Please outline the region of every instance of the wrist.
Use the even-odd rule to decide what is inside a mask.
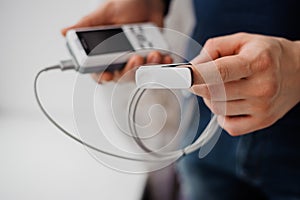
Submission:
[[[279,43],[281,47],[281,52],[283,57],[289,58],[290,62],[290,66],[291,64],[295,69],[295,73],[300,73],[300,41],[291,41],[284,38],[279,38]]]
[[[300,41],[296,41],[294,42],[295,44],[295,49],[296,47],[295,53],[296,51],[295,55],[296,61],[296,65],[298,77],[300,77]],[[298,82],[299,90],[300,92],[300,79]],[[298,103],[300,102],[300,98],[299,96]]]
[[[292,96],[293,96],[294,100],[296,100],[296,104],[300,102],[300,93],[297,91],[300,91],[300,78],[299,80],[300,74],[300,41],[291,41],[283,38],[279,38],[279,42],[281,47],[281,60],[280,64],[283,71],[282,70],[282,75],[289,79],[289,86],[291,89],[292,87],[295,92]]]
[[[292,63],[292,67],[293,65],[294,69],[293,71],[296,78],[296,82],[295,82],[297,90],[296,91],[298,98],[298,104],[300,101],[300,93],[297,91],[300,91],[300,79],[297,77],[300,77],[300,41],[292,41],[291,48],[291,53],[292,57],[290,57],[293,62]]]
[[[300,67],[300,41],[295,41],[296,49],[296,67],[297,65],[299,69]]]

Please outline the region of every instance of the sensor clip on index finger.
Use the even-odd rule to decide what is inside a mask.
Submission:
[[[193,83],[192,76],[192,69],[189,67],[179,67],[177,66],[192,65],[189,63],[176,63],[174,64],[147,65],[141,66],[137,69],[135,77],[136,79],[136,84],[138,88],[151,89],[187,89],[191,87]]]

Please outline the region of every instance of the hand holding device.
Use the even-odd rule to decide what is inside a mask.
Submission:
[[[119,70],[123,68],[125,64],[131,56],[136,54],[145,57],[152,51],[155,50],[159,51],[163,53],[167,51],[168,47],[158,27],[151,23],[142,23],[138,24],[131,24],[115,26],[105,26],[89,28],[73,29],[69,30],[66,35],[67,45],[79,72],[83,73],[102,72],[106,70],[109,71]]]
[[[152,1],[144,0],[107,0],[92,12],[85,16],[76,23],[61,30],[62,35],[66,35],[67,30],[86,27],[90,27],[107,25],[120,24],[136,23],[141,22],[151,22],[161,27],[163,26],[164,12],[165,6],[161,0],[150,0]],[[115,78],[115,73],[110,72],[93,73],[92,75],[98,82],[109,81]],[[147,57],[147,62],[156,63],[171,63],[172,59],[168,56],[164,56],[160,58],[162,56],[149,56],[152,58]],[[139,65],[145,64],[141,62],[142,58],[139,56],[133,56],[135,57],[130,59],[124,69],[127,70]]]

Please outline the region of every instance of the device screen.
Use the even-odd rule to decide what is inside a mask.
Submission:
[[[84,48],[87,55],[96,55],[103,54],[120,52],[127,51],[132,51],[134,50],[132,46],[123,32],[124,31],[120,28],[115,28],[117,29],[98,30],[84,31],[77,32],[77,35],[80,40],[83,47]]]

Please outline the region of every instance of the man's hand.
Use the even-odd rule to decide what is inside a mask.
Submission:
[[[290,41],[280,38],[242,33],[216,38],[208,40],[199,56],[192,60],[195,83],[191,90],[196,94],[203,97],[206,104],[212,112],[218,115],[219,122],[228,133],[235,136],[249,133],[270,126],[283,116],[300,101],[300,43]],[[211,95],[210,90],[219,82],[211,72],[210,67],[215,67],[218,71],[224,83],[226,98],[216,95]]]
[[[146,22],[150,21],[161,27],[163,26],[164,14],[164,5],[162,0],[110,0],[107,1],[91,13],[84,17],[75,24],[71,26],[65,28],[61,30],[62,35],[66,36],[65,35],[68,30],[75,28],[98,26],[104,25],[119,24]],[[122,71],[116,71],[113,73],[109,72],[105,72],[96,74],[92,74],[92,76],[96,81],[100,83],[116,79],[131,69],[138,66],[147,63],[159,64],[158,63],[168,64],[172,62],[172,58],[167,55],[162,55],[157,52],[152,52],[145,59],[140,56],[134,56],[128,61],[126,65]]]
[[[89,14],[84,17],[75,24],[71,26],[65,28],[60,31],[64,36],[69,29],[85,27],[98,26],[104,25],[119,24],[137,23],[142,22],[146,22],[150,21],[161,27],[163,26],[164,15],[163,14],[164,9],[164,5],[162,0],[150,0],[152,1],[146,0],[108,0],[95,10]]]

